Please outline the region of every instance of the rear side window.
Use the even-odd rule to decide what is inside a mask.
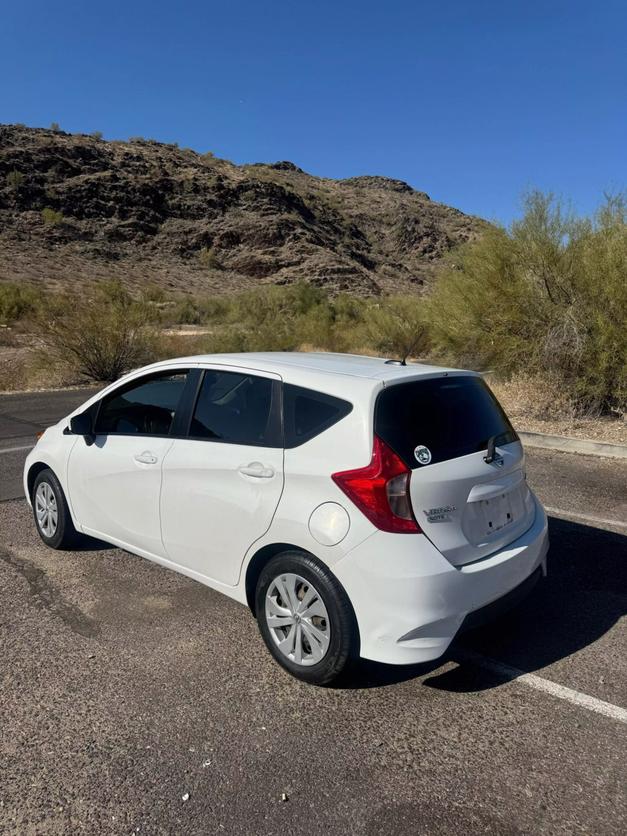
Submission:
[[[310,440],[331,427],[352,411],[352,404],[347,401],[316,391],[292,385],[288,384],[283,386],[284,419],[284,435],[286,448],[294,448]]]
[[[431,464],[466,455],[487,448],[488,440],[493,436],[498,436],[496,444],[506,444],[519,439],[502,408],[482,378],[470,376],[448,376],[392,385],[382,390],[378,397],[375,409],[375,432],[412,468],[421,466],[413,453],[418,446],[425,446],[431,454]]]
[[[187,374],[186,370],[158,374],[136,380],[118,389],[103,399],[99,409],[96,424],[96,433],[109,434],[168,435],[185,385]]]
[[[238,373],[206,370],[194,411],[189,432],[190,437],[242,445],[275,447],[280,446],[275,413],[274,383],[271,379]]]

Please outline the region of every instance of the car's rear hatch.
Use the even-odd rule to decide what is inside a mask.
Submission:
[[[424,533],[453,565],[460,566],[482,558],[502,548],[523,534],[533,523],[536,505],[525,481],[523,449],[516,434],[498,402],[481,377],[471,374],[446,373],[440,376],[411,380],[386,386],[378,396],[375,412],[375,432],[411,467],[410,494],[415,517]],[[494,453],[493,461],[486,461],[489,446]]]

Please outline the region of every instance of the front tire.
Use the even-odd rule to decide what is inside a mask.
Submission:
[[[358,651],[358,634],[355,617],[347,595],[337,580],[327,568],[308,553],[291,551],[274,556],[264,568],[258,580],[256,591],[256,611],[259,628],[266,645],[277,662],[294,676],[312,684],[327,685],[338,677]]]
[[[75,545],[78,535],[74,527],[66,500],[61,486],[54,472],[50,469],[46,468],[36,476],[33,486],[31,498],[35,523],[39,536],[46,545],[54,549],[67,549]]]

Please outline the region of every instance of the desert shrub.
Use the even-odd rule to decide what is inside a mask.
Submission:
[[[17,170],[12,170],[7,174],[6,179],[6,183],[8,187],[12,189],[16,189],[20,187],[23,183],[25,179],[23,173]]]
[[[298,283],[287,286],[268,285],[232,297],[226,320],[232,327],[244,329],[250,350],[294,350],[305,342],[321,348],[328,347],[332,341],[333,313],[331,299],[320,289],[306,283]]]
[[[201,354],[207,351],[205,337],[201,335],[191,334],[187,335],[177,334],[162,334],[158,335],[154,342],[155,360],[167,359]]]
[[[169,320],[173,324],[200,325],[203,321],[201,310],[197,302],[191,298],[187,297],[177,303],[175,307],[170,312]]]
[[[411,357],[419,357],[429,348],[428,331],[425,322],[425,307],[422,297],[392,297],[382,300],[380,304],[371,306],[368,317],[368,332],[372,347],[390,357],[404,361]]]
[[[230,297],[222,296],[200,297],[186,296],[182,298],[174,299],[171,308],[164,312],[164,321],[170,325],[180,324],[191,325],[204,325],[217,322],[221,323],[226,321],[231,304]]]
[[[41,293],[31,286],[12,282],[0,283],[0,325],[11,325],[18,321],[33,315],[39,308],[41,301]]]
[[[154,311],[143,301],[134,300],[119,282],[105,282],[96,286],[92,296],[78,301],[75,297],[63,296],[55,297],[39,316],[38,323],[41,336],[50,353],[62,363],[72,367],[80,376],[97,381],[114,381],[125,371],[153,360],[158,353]]]
[[[210,247],[203,247],[199,250],[198,257],[199,262],[205,267],[212,269],[220,269],[221,265],[214,248]]]
[[[265,320],[292,319],[310,312],[314,307],[325,304],[326,298],[323,291],[304,282],[286,286],[267,285],[248,291],[233,296],[230,314],[232,320],[242,322],[253,323]]]
[[[64,222],[64,217],[62,213],[49,207],[45,207],[41,213],[44,224],[51,226],[56,226]]]
[[[524,216],[508,230],[497,228],[487,231],[481,239],[459,250],[444,270],[427,305],[431,334],[437,350],[460,364],[493,369],[504,375],[525,371],[530,374],[541,373],[559,382],[579,412],[623,410],[627,399],[627,231],[624,199],[610,197],[593,219],[577,219],[552,197],[535,192],[526,197]]]
[[[103,132],[96,130],[98,131],[94,131],[91,133],[91,137],[97,140],[102,140],[103,136]]]
[[[266,285],[230,296],[185,297],[163,312],[168,324],[189,324],[211,326],[211,334],[205,340],[206,351],[291,350],[302,348],[336,351],[377,351],[393,357],[414,356],[425,348],[425,325],[420,315],[421,303],[416,299],[365,299],[343,294],[332,296],[323,289],[306,283],[296,283],[288,286]]]
[[[58,122],[52,122],[49,129],[56,133],[60,131],[60,127]]]
[[[164,304],[168,302],[168,296],[164,289],[157,284],[149,283],[142,288],[141,297],[145,302],[157,304]]]

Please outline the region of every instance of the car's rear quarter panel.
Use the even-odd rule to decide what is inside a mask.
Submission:
[[[240,582],[244,583],[247,565],[259,550],[274,543],[286,543],[307,551],[331,567],[359,543],[374,533],[376,529],[350,501],[331,478],[333,472],[365,466],[370,460],[372,452],[374,402],[382,384],[378,381],[350,376],[324,374],[284,375],[284,383],[291,383],[347,400],[353,404],[352,411],[332,427],[300,446],[284,450],[284,488],[272,523],[264,537],[254,543],[247,553]],[[309,529],[309,519],[316,508],[326,502],[336,502],[345,509],[350,520],[349,533],[336,545],[324,545],[314,538]]]

